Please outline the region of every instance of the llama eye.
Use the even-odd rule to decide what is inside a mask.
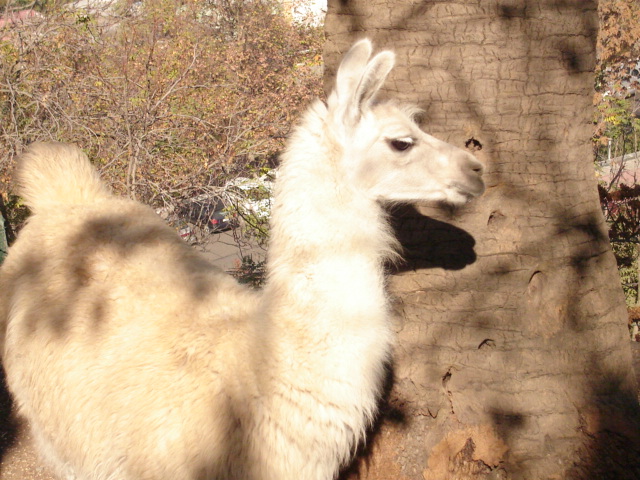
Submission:
[[[394,150],[399,151],[405,151],[412,147],[414,144],[414,142],[412,138],[403,138],[401,139],[395,139],[389,140],[389,143]]]

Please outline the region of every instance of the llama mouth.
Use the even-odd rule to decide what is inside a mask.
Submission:
[[[475,198],[483,193],[485,189],[479,190],[472,190],[468,188],[463,188],[452,186],[449,194],[445,200],[438,203],[446,205],[449,207],[460,207],[468,203]]]
[[[481,178],[474,179],[467,184],[462,184],[454,181],[451,185],[452,188],[455,189],[456,193],[466,198],[466,201],[470,201],[474,198],[481,196],[486,190],[485,184]]]

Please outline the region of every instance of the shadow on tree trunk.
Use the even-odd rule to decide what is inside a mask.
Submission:
[[[582,422],[581,431],[586,438],[583,447],[577,456],[578,460],[566,477],[571,480],[640,480],[640,411],[636,397],[628,394],[620,389],[620,379],[613,374],[608,380],[594,386],[589,404],[594,406],[593,411],[583,411],[581,417]]]
[[[391,221],[394,233],[402,245],[401,255],[402,259],[399,263],[390,267],[391,273],[396,274],[404,272],[430,268],[441,268],[447,270],[460,270],[475,262],[477,258],[474,248],[476,243],[473,237],[466,231],[451,224],[420,214],[415,207],[404,205],[393,207],[390,211]]]

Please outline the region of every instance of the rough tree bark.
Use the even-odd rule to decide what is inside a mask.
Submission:
[[[326,26],[326,77],[328,86],[340,56],[357,37],[370,36],[378,48],[394,48],[398,65],[386,88],[389,95],[418,103],[424,110],[424,130],[459,146],[467,144],[488,164],[488,190],[484,197],[454,215],[418,207],[427,218],[414,211],[394,212],[409,260],[389,282],[397,298],[398,336],[393,381],[385,414],[361,460],[343,477],[398,480],[491,479],[640,479],[639,418],[636,383],[632,372],[624,300],[599,207],[591,150],[593,73],[597,30],[597,0],[330,0]]]

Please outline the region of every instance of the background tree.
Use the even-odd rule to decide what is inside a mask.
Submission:
[[[640,230],[640,190],[636,187],[640,164],[635,153],[640,150],[640,42],[640,3],[628,0],[601,0],[599,7],[600,19],[600,32],[598,40],[598,60],[596,70],[596,94],[594,99],[596,107],[594,145],[601,203],[609,229],[609,234],[630,312],[630,321],[637,323],[640,318],[638,282]]]
[[[394,212],[409,259],[389,283],[397,297],[398,341],[387,413],[364,460],[355,467],[363,478],[375,479],[640,479],[637,386],[632,372],[624,301],[598,200],[591,147],[595,53],[598,22],[596,0],[402,1],[330,0],[327,20],[325,60],[329,80],[340,56],[357,37],[369,35],[380,48],[394,48],[399,65],[387,86],[389,92],[420,104],[424,109],[423,126],[427,131],[454,144],[472,147],[488,165],[486,196],[455,215],[418,206],[425,217],[413,212]]]

